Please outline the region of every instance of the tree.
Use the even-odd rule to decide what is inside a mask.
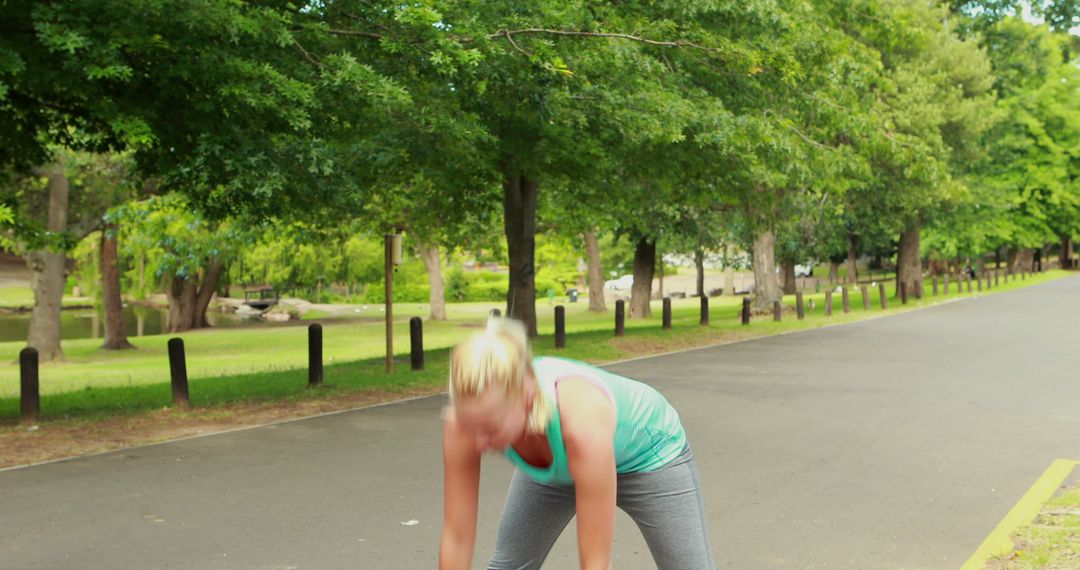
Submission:
[[[1001,238],[996,245],[1010,245],[1009,267],[1015,271],[1017,262],[1029,268],[1033,250],[1051,241],[1060,241],[1064,252],[1070,250],[1072,237],[1080,234],[1080,133],[1080,114],[1075,103],[1080,95],[1080,73],[1074,65],[1064,60],[1063,49],[1067,41],[1063,36],[1051,33],[1047,27],[1028,24],[1017,18],[1006,18],[988,31],[985,40],[992,58],[996,77],[995,87],[1000,95],[998,106],[999,120],[983,139],[987,152],[973,176],[983,190],[984,200],[999,205],[993,212],[1001,227],[995,233]]]
[[[14,205],[13,241],[32,271],[31,285],[36,297],[27,344],[37,350],[42,361],[63,360],[63,354],[60,343],[60,313],[67,272],[66,254],[83,238],[101,227],[105,211],[131,190],[123,164],[106,156],[54,148],[54,161],[28,174],[10,173],[7,183],[0,190],[6,201]]]
[[[209,326],[205,314],[226,266],[250,238],[251,233],[260,229],[235,221],[218,221],[207,219],[191,207],[190,203],[180,195],[156,196],[144,201],[131,204],[117,213],[121,221],[125,247],[131,255],[151,260],[154,274],[165,282],[165,292],[169,302],[167,327],[171,333]]]

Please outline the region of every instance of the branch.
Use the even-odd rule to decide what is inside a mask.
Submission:
[[[301,53],[305,59],[317,67],[322,67],[322,63],[312,56],[310,52],[303,47],[299,42],[294,39],[294,45]]]
[[[384,39],[383,35],[371,32],[340,29],[327,29],[326,32],[333,35],[354,36],[366,37],[374,39]]]
[[[509,31],[505,31],[504,35],[508,41],[516,50],[530,58],[533,56],[521,48],[515,43],[511,34]]]
[[[654,40],[628,34],[618,33],[592,32],[569,30],[559,30],[535,28],[526,28],[514,30],[500,30],[487,36],[488,39],[495,39],[499,37],[505,37],[509,40],[513,35],[524,34],[544,34],[577,37],[596,37],[625,39],[651,45],[674,47],[691,47],[705,51],[714,52],[718,50],[683,40],[668,41]]]

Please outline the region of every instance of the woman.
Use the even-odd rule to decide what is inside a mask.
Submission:
[[[475,540],[481,455],[492,450],[504,453],[516,467],[509,490],[489,568],[538,569],[557,538],[576,513],[581,569],[610,569],[616,505],[636,521],[659,568],[713,569],[698,475],[678,414],[657,391],[646,385],[576,361],[546,357],[532,360],[523,327],[515,321],[493,318],[485,331],[457,346],[452,354],[449,388],[450,398],[444,429],[444,523],[440,547],[440,568],[446,570],[470,568]]]

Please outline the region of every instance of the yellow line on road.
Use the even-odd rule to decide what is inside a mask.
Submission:
[[[961,570],[982,570],[987,562],[993,557],[1010,553],[1014,547],[1011,537],[1016,530],[1032,521],[1046,502],[1050,499],[1080,461],[1057,459],[1046,470],[1009,512],[961,568]]]

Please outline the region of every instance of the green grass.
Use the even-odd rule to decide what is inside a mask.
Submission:
[[[698,325],[699,299],[673,299],[673,331],[661,330],[661,301],[654,301],[652,318],[626,321],[626,338],[613,340],[613,305],[604,313],[588,313],[586,303],[566,304],[568,347],[557,354],[591,362],[604,362],[654,352],[817,327],[882,314],[876,290],[871,288],[871,310],[865,313],[858,289],[851,296],[852,313],[843,315],[840,295],[835,295],[833,316],[824,317],[824,293],[805,295],[817,305],[802,322],[786,311],[783,322],[772,322],[771,316],[756,316],[751,326],[743,327],[737,318],[742,297],[711,297],[711,325],[705,328]],[[184,338],[193,405],[208,405],[251,399],[301,398],[306,397],[307,327],[291,325],[202,330],[175,335]],[[329,390],[391,389],[419,385],[438,385],[445,381],[445,350],[482,326],[490,309],[503,307],[498,303],[448,304],[448,322],[424,321],[424,340],[430,371],[418,375],[408,371],[409,317],[427,315],[427,304],[395,304],[395,350],[399,356],[399,372],[387,377],[382,370],[385,347],[384,324],[376,305],[361,310],[362,321],[327,321],[323,324],[325,375]],[[46,418],[132,412],[170,405],[167,342],[171,335],[131,338],[138,350],[113,352],[100,349],[100,340],[81,339],[62,342],[67,362],[41,366],[42,413]],[[0,419],[12,420],[18,417],[19,372],[16,358],[24,342],[0,343]],[[553,352],[553,307],[545,300],[537,300],[539,334],[533,346],[538,354]],[[954,285],[948,296],[931,297],[931,284],[926,282],[926,298],[901,307],[899,299],[890,299],[888,314],[957,297]],[[994,293],[1062,277],[1069,273],[1058,270],[996,287]],[[794,296],[786,297],[785,306],[794,307]],[[893,296],[892,282],[888,283],[887,294]]]
[[[1019,547],[1008,555],[990,562],[988,567],[1005,570],[1027,570],[1080,568],[1080,486],[1065,489],[1049,501],[1031,524],[1017,532],[1013,541]]]
[[[0,287],[0,308],[32,308],[34,304],[34,297],[32,289],[28,287]],[[62,301],[62,306],[77,306],[86,305],[91,301],[86,298],[80,298],[65,296]]]

